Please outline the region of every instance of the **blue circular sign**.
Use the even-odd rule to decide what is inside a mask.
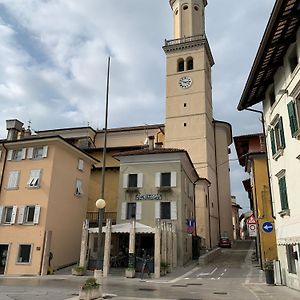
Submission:
[[[267,233],[269,233],[273,231],[273,224],[270,222],[264,222],[262,226],[263,231]]]

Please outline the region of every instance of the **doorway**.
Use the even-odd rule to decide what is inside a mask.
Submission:
[[[0,275],[4,275],[5,270],[7,261],[8,251],[8,245],[0,245]]]

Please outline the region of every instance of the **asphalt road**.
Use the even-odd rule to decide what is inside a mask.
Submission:
[[[239,242],[231,249],[222,249],[222,253],[214,262],[202,267],[195,265],[191,265],[185,268],[181,268],[159,280],[155,280],[146,278],[143,281],[138,278],[132,279],[127,279],[122,276],[111,276],[104,280],[103,285],[104,293],[108,294],[108,298],[128,300],[158,299],[165,300],[197,300],[232,299],[236,300],[269,299],[300,299],[300,292],[294,291],[284,287],[267,286],[264,282],[264,274],[260,269],[256,261],[252,261],[253,250],[249,242]],[[0,278],[0,300],[36,300],[34,299],[53,300],[77,299],[78,291],[85,278],[61,274],[57,274],[53,276],[30,278],[25,277],[19,278]]]

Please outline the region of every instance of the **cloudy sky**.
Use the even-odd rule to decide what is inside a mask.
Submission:
[[[0,0],[0,138],[5,138],[5,119],[18,118],[27,125],[30,119],[34,130],[90,125],[95,128],[103,128],[103,123],[107,60],[108,55],[112,55],[109,127],[163,123],[165,111],[165,56],[162,47],[165,38],[172,39],[172,16],[168,0],[34,0]],[[257,115],[247,112],[238,112],[236,108],[275,0],[209,0],[206,12],[206,30],[216,64],[213,69],[213,84],[214,118],[232,123],[234,135],[246,134],[260,131],[260,123]],[[232,146],[231,165],[232,191],[242,206],[247,209],[246,193],[242,190],[241,181],[247,177],[235,160],[236,154]]]

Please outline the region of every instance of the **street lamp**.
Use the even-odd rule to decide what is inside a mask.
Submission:
[[[106,203],[104,199],[98,199],[96,202],[96,206],[98,209],[98,230],[97,249],[97,268],[99,271],[102,267],[101,261],[102,255],[102,227],[103,221],[104,209],[106,205]]]

